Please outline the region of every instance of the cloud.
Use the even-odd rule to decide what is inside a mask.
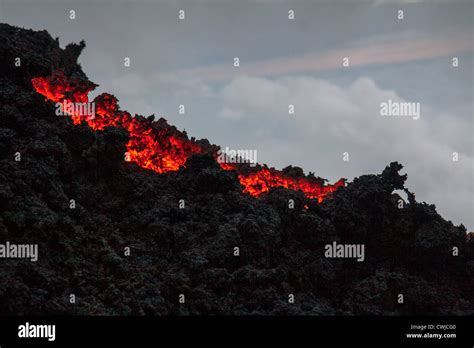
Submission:
[[[437,58],[470,51],[474,49],[470,32],[453,32],[442,35],[434,35],[409,32],[402,32],[397,34],[375,35],[362,41],[354,41],[352,45],[322,53],[310,53],[299,57],[285,58],[275,58],[251,62],[240,61],[241,67],[234,68],[231,61],[228,65],[218,65],[180,70],[165,74],[160,74],[159,78],[164,81],[175,79],[197,79],[209,81],[224,81],[229,80],[237,76],[237,69],[239,75],[260,76],[270,77],[302,72],[310,72],[326,70],[344,69],[342,64],[344,56],[349,58],[350,67],[360,67],[370,65],[401,63]]]
[[[425,3],[428,1],[424,0],[373,0],[372,5],[374,7],[376,7],[384,5],[403,5],[412,4]],[[430,0],[431,2],[435,2],[437,0]],[[438,0],[438,2],[442,1],[443,0]]]
[[[229,128],[240,130],[238,135],[232,134],[227,135],[234,145],[239,139],[245,139],[245,145],[258,150],[260,161],[279,168],[290,164],[302,166],[306,172],[311,171],[335,181],[340,177],[353,178],[362,174],[379,172],[391,161],[397,160],[403,164],[408,175],[407,187],[416,193],[418,200],[435,204],[442,215],[458,224],[463,223],[472,230],[474,226],[472,214],[474,190],[473,179],[474,160],[467,149],[457,148],[456,138],[472,127],[468,120],[457,119],[452,115],[442,115],[425,104],[421,105],[421,117],[418,121],[411,118],[389,118],[380,116],[380,103],[389,100],[404,102],[418,102],[414,100],[404,100],[394,91],[381,88],[369,78],[360,78],[346,86],[340,86],[325,80],[303,76],[285,77],[274,79],[244,76],[234,79],[217,91],[222,106],[218,114],[233,125]],[[295,115],[288,115],[288,104],[295,104]],[[347,151],[350,155],[350,162],[342,162],[342,153]],[[460,160],[453,163],[451,154],[456,151],[460,153]],[[449,132],[445,132],[445,123],[450,123]]]

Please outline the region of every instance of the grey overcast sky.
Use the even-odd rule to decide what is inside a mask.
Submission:
[[[161,116],[189,134],[232,149],[257,149],[258,161],[280,169],[290,164],[297,165],[333,182],[341,177],[351,179],[362,174],[378,173],[391,161],[401,161],[408,176],[407,187],[416,193],[417,200],[435,204],[443,216],[474,231],[473,27],[474,0],[427,1],[417,0],[318,1],[275,0],[221,1],[214,0],[184,1],[120,1],[104,0],[92,1],[0,0],[0,21],[27,28],[46,30],[64,46],[70,42],[86,41],[87,46],[80,59],[83,69],[92,81],[101,85],[95,93],[110,92],[119,98],[121,107],[132,113]],[[407,117],[384,117],[380,115],[380,104],[389,100],[421,103],[421,117],[417,120]],[[288,115],[288,104],[295,105],[295,115]],[[178,20],[178,10],[185,10],[185,20]],[[124,57],[131,57],[131,67],[124,67]],[[240,58],[240,68],[233,68],[234,57]],[[185,105],[185,116],[178,113],[179,104]],[[295,20],[288,20],[288,10],[294,10]],[[349,67],[342,67],[343,57],[349,57]],[[459,67],[452,67],[453,56],[459,59]],[[349,152],[349,162],[343,161],[343,152]],[[70,19],[69,10],[76,11],[76,19]],[[459,161],[453,161],[453,152],[459,152]],[[397,19],[399,9],[403,11],[404,19]]]

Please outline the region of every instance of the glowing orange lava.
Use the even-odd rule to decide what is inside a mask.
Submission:
[[[162,128],[154,127],[152,120],[133,118],[128,112],[119,110],[117,99],[112,95],[104,93],[94,98],[96,112],[93,118],[71,114],[74,124],[79,124],[84,121],[95,130],[101,130],[109,126],[123,127],[129,132],[130,140],[126,146],[130,161],[135,162],[142,167],[161,173],[178,170],[187,160],[191,154],[204,152],[201,147],[180,133],[171,134],[171,128]],[[61,103],[65,100],[69,102],[88,102],[88,92],[95,88],[95,84],[88,88],[76,88],[76,83],[65,78],[63,74],[58,72],[49,77],[41,77],[32,79],[32,84],[36,91],[52,101]]]
[[[320,203],[328,193],[333,192],[339,187],[344,187],[345,183],[342,179],[337,182],[333,185],[322,185],[307,178],[295,178],[282,175],[279,171],[269,169],[265,167],[258,171],[245,176],[241,174],[239,177],[240,182],[245,188],[244,192],[246,192],[254,196],[258,196],[274,187],[282,187],[293,190],[300,190],[304,193],[306,197],[317,199]]]
[[[93,101],[95,105],[95,117],[86,117],[78,115],[71,115],[74,124],[79,124],[84,121],[94,130],[101,130],[109,126],[122,127],[128,131],[130,139],[126,146],[129,159],[142,167],[161,173],[178,170],[185,165],[186,161],[192,154],[201,153],[208,151],[182,133],[168,125],[162,125],[142,117],[132,117],[128,112],[120,110],[116,98],[109,94],[104,93],[96,97]],[[223,163],[219,163],[224,170],[235,170],[239,171],[238,179],[243,186],[245,192],[253,196],[259,196],[274,187],[282,187],[293,190],[301,190],[306,197],[316,199],[320,202],[330,193],[345,185],[344,180],[340,180],[333,185],[322,185],[314,179],[303,177],[296,178],[284,175],[282,172],[264,167],[243,173],[238,165]],[[78,78],[67,78],[63,72],[56,72],[48,77],[40,77],[32,79],[32,84],[35,90],[51,101],[58,103],[68,102],[79,103],[88,103],[88,93],[94,89],[96,85]]]

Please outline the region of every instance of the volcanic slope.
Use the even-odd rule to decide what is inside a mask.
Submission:
[[[395,162],[385,167],[381,174],[362,176],[333,192],[320,203],[301,192],[273,187],[256,198],[244,191],[237,171],[222,169],[210,153],[192,154],[178,170],[160,173],[123,160],[130,138],[124,127],[106,127],[96,131],[84,122],[76,125],[71,118],[55,116],[55,105],[35,90],[31,79],[51,76],[58,71],[83,86],[91,84],[76,61],[85,44],[70,44],[64,49],[45,31],[31,31],[0,23],[0,242],[39,244],[38,261],[0,258],[0,314],[121,314],[152,315],[187,314],[341,315],[364,314],[473,314],[474,242],[463,226],[455,226],[441,217],[432,205],[416,202],[414,194],[404,188],[406,176],[400,175],[401,165]],[[365,260],[325,258],[324,246],[334,243],[365,244]],[[152,124],[182,138],[188,137],[161,119]],[[398,208],[399,197],[393,190],[406,190],[409,200],[402,209]],[[302,169],[290,167],[282,171],[289,177],[302,177]],[[193,141],[206,149],[214,149],[207,140]],[[70,294],[76,295],[76,304],[69,304]],[[187,302],[179,304],[179,294],[184,294]],[[398,294],[404,294],[404,304],[398,303]],[[288,303],[289,294],[294,294],[295,303]],[[453,256],[453,247],[459,248],[459,256]],[[21,67],[15,66],[16,57],[21,58]],[[294,199],[294,209],[289,208],[289,199]],[[180,210],[180,200],[186,205]]]

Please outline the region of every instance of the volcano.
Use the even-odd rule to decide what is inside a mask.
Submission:
[[[76,61],[86,44],[68,44],[64,50],[46,31],[32,31],[0,23],[0,154],[0,242],[38,245],[38,260],[0,258],[0,314],[133,315],[199,315],[222,314],[245,315],[357,315],[474,314],[474,239],[462,225],[456,227],[437,213],[434,205],[416,201],[415,195],[405,187],[406,175],[399,174],[402,167],[397,161],[387,165],[380,174],[364,175],[349,182],[343,179],[331,185],[318,176],[305,175],[301,168],[291,166],[280,170],[261,165],[219,163],[216,158],[220,148],[207,140],[190,138],[163,118],[145,117],[120,110],[117,97],[104,93],[90,101],[88,95],[97,85],[90,81]],[[358,260],[348,257],[325,257],[327,245],[362,246],[366,254]],[[66,117],[56,115],[58,103],[91,103],[96,107],[93,115],[70,111]],[[404,202],[396,190],[403,190],[408,198]]]
[[[211,147],[199,144],[174,128],[161,126],[159,121],[155,123],[150,119],[144,119],[133,117],[127,112],[121,111],[118,106],[118,101],[112,94],[102,94],[94,99],[93,103],[97,109],[97,115],[69,113],[75,125],[84,122],[95,130],[102,130],[106,127],[121,127],[128,131],[129,139],[126,156],[128,161],[134,162],[140,166],[161,173],[178,170],[183,167],[191,155],[208,152],[216,159],[215,146]],[[254,196],[258,196],[274,187],[282,187],[303,192],[307,197],[317,199],[320,203],[324,197],[338,188],[344,186],[344,179],[332,185],[325,186],[320,178],[308,178],[301,175],[299,177],[289,176],[280,171],[266,167],[260,167],[254,171],[243,170],[242,166],[221,162],[220,166],[225,170],[239,170],[239,181],[244,187],[244,191]],[[89,103],[88,94],[96,85],[84,79],[70,79],[61,71],[54,71],[51,76],[33,78],[31,82],[35,90],[51,101],[60,103],[60,105]],[[161,124],[165,124],[163,118]]]

